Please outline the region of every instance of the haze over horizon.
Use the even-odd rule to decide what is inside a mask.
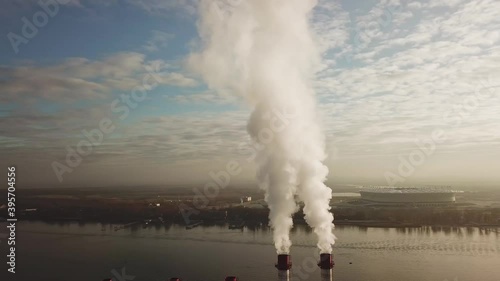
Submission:
[[[211,180],[210,172],[226,171],[228,163],[236,162],[242,170],[230,178],[233,184],[255,183],[255,170],[246,124],[250,111],[242,99],[230,94],[211,91],[185,64],[187,57],[200,48],[197,30],[196,0],[160,1],[156,0],[124,1],[70,0],[58,5],[58,10],[30,36],[23,35],[26,19],[32,24],[34,14],[45,10],[34,0],[2,4],[0,31],[4,36],[0,44],[0,153],[4,166],[16,165],[19,186],[82,186],[198,184]],[[500,22],[498,1],[365,1],[361,2],[320,0],[310,19],[323,53],[322,67],[315,79],[314,89],[317,94],[322,126],[325,131],[328,157],[324,164],[330,169],[327,184],[358,183],[387,185],[389,174],[397,177],[396,185],[422,184],[500,187],[500,70]],[[68,149],[75,150],[80,141],[99,136],[91,132],[106,131],[96,146],[73,167],[67,163]],[[231,1],[215,1],[221,16],[231,11]],[[145,80],[155,83],[140,94],[135,88]]]

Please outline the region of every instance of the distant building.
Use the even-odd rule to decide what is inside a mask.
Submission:
[[[248,196],[245,196],[240,198],[241,203],[247,202],[251,202],[252,201],[252,197]]]
[[[407,188],[388,187],[384,188],[368,188],[360,191],[361,199],[368,201],[382,203],[451,203],[455,202],[455,191],[443,189],[429,188]]]

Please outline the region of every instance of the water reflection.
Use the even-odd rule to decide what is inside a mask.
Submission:
[[[342,225],[333,230],[338,238],[335,248],[340,249],[364,249],[369,250],[384,249],[390,251],[432,251],[448,253],[484,254],[500,252],[499,228],[456,227],[446,226],[405,227],[399,228],[379,228]],[[212,226],[206,226],[200,225],[191,229],[181,225],[157,223],[146,224],[141,222],[127,225],[113,224],[54,222],[47,223],[35,222],[21,222],[18,231],[28,231],[34,233],[62,233],[75,235],[102,236],[101,235],[142,238],[150,238],[168,240],[185,240],[268,245],[272,245],[272,235],[271,228],[265,225],[256,224],[233,229],[227,224]],[[291,232],[291,238],[295,246],[306,247],[314,249],[316,244],[316,237],[311,228],[303,225],[296,225]]]
[[[130,260],[131,274],[138,276],[136,280],[158,280],[179,269],[191,280],[221,280],[220,276],[227,273],[224,267],[233,267],[242,280],[267,280],[276,274],[273,264],[275,260],[271,229],[266,225],[249,225],[239,229],[230,229],[228,224],[212,226],[199,226],[189,229],[182,225],[156,223],[148,224],[139,223],[127,226],[122,224],[54,222],[50,223],[34,222],[20,222],[17,231],[26,252],[20,252],[26,266],[32,266],[41,263],[38,267],[41,276],[51,276],[48,270],[53,268],[53,259],[62,268],[76,269],[84,263],[90,270],[105,265],[110,266],[92,273],[93,277],[84,280],[102,280],[94,277],[106,273],[125,260]],[[334,247],[338,280],[383,280],[388,281],[411,280],[445,280],[450,272],[460,277],[460,281],[485,280],[498,280],[500,259],[500,228],[448,227],[379,228],[342,225],[333,230],[338,239]],[[317,256],[316,236],[308,226],[296,225],[291,234],[295,264],[300,265],[303,259]],[[208,257],[196,272],[190,271],[192,253]],[[320,273],[316,272],[302,281],[317,280]],[[50,263],[42,263],[48,252],[51,256]],[[151,272],[161,272],[146,279]],[[198,271],[208,275],[196,275]]]
[[[468,237],[469,236],[473,236],[474,234],[474,229],[470,227],[466,228],[466,229]]]

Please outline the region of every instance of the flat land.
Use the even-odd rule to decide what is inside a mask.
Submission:
[[[199,224],[214,224],[227,223],[236,227],[246,225],[267,224],[269,211],[264,199],[264,193],[256,187],[248,186],[223,188],[214,196],[204,196],[203,186],[169,187],[59,188],[17,189],[16,197],[18,218],[26,220],[61,221],[82,221],[122,223],[142,222],[175,223],[188,225]],[[496,227],[500,226],[500,190],[467,191],[457,194],[457,202],[448,204],[380,204],[364,201],[354,195],[360,190],[352,186],[333,186],[334,196],[331,202],[336,224],[343,224],[384,227],[429,225],[434,226],[475,226]],[[306,224],[300,207],[293,220],[297,224]],[[0,205],[0,217],[6,218],[6,205]],[[251,201],[242,203],[243,197],[251,197]],[[1,194],[0,202],[6,202],[5,195]]]

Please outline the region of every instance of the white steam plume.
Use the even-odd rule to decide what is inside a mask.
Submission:
[[[202,50],[189,56],[189,65],[203,77],[209,87],[223,94],[237,94],[242,96],[249,102],[253,109],[248,125],[248,131],[258,148],[256,160],[258,167],[257,179],[261,188],[265,190],[267,202],[270,210],[270,224],[273,229],[275,246],[279,253],[288,253],[291,245],[289,233],[293,225],[292,216],[298,209],[295,200],[295,196],[305,204],[304,211],[306,220],[318,236],[318,246],[321,252],[331,252],[335,237],[332,232],[333,228],[333,217],[329,210],[329,202],[331,198],[331,189],[323,185],[329,170],[321,163],[326,156],[324,152],[324,136],[317,120],[315,94],[312,87],[313,76],[320,63],[320,57],[309,24],[309,15],[316,4],[316,0],[255,0],[211,1],[200,1],[200,17],[198,28],[201,39]]]

